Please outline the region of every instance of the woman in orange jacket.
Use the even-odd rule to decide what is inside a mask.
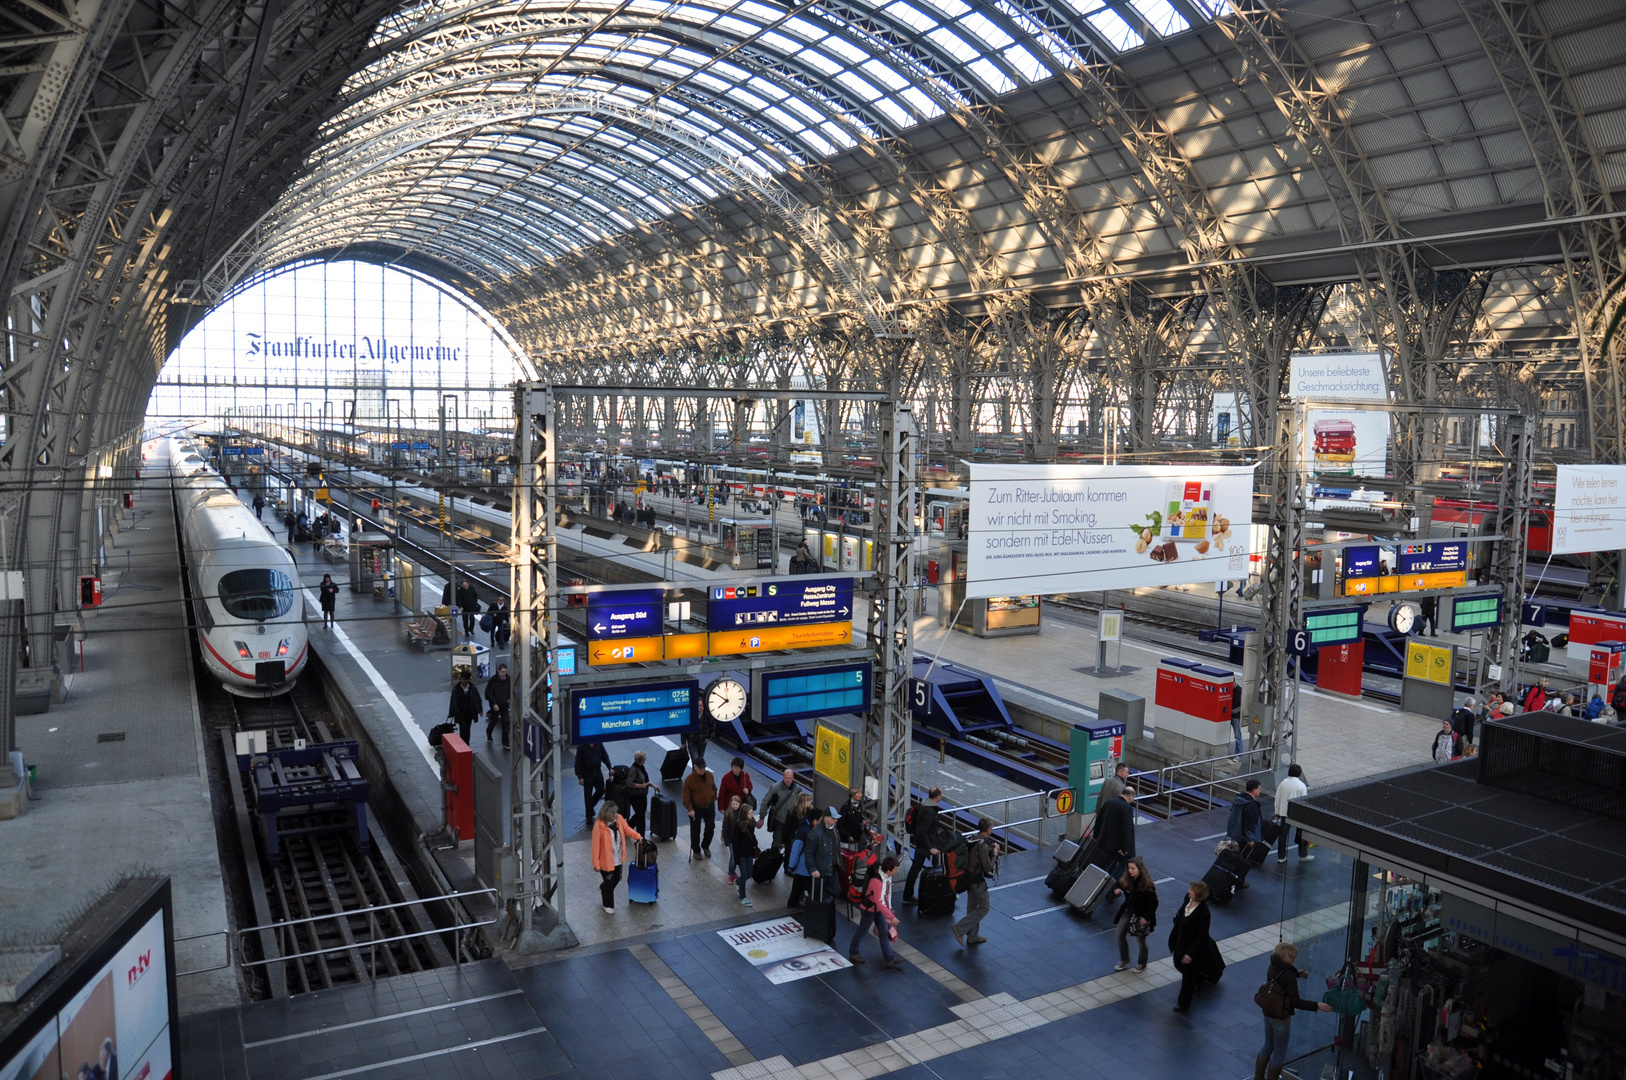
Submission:
[[[601,897],[604,911],[613,914],[615,890],[621,879],[625,853],[623,840],[628,839],[637,842],[642,840],[641,834],[633,829],[620,814],[619,809],[613,801],[606,799],[600,806],[594,826],[591,847],[593,868],[601,873]]]

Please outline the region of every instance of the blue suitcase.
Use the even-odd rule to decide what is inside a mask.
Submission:
[[[658,866],[641,867],[634,865],[628,868],[628,899],[634,903],[655,903],[658,899],[658,881],[659,875]]]

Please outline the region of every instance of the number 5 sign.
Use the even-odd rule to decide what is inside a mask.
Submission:
[[[934,706],[933,702],[934,692],[933,685],[927,680],[912,678],[909,681],[910,705],[911,713],[917,718],[928,719],[934,714]]]

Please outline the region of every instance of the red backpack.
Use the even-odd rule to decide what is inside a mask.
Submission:
[[[1546,691],[1538,684],[1537,684],[1532,686],[1525,696],[1523,703],[1523,710],[1528,713],[1541,711],[1545,706],[1547,698]]]
[[[849,903],[863,907],[867,907],[866,889],[869,882],[879,871],[879,858],[874,848],[870,847],[861,851],[856,855],[849,876],[846,897]]]

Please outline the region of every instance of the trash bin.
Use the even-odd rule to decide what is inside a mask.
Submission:
[[[491,677],[490,647],[474,642],[465,642],[454,647],[451,653],[452,681],[456,681],[460,668],[467,667],[471,668],[473,679],[482,680]]]

